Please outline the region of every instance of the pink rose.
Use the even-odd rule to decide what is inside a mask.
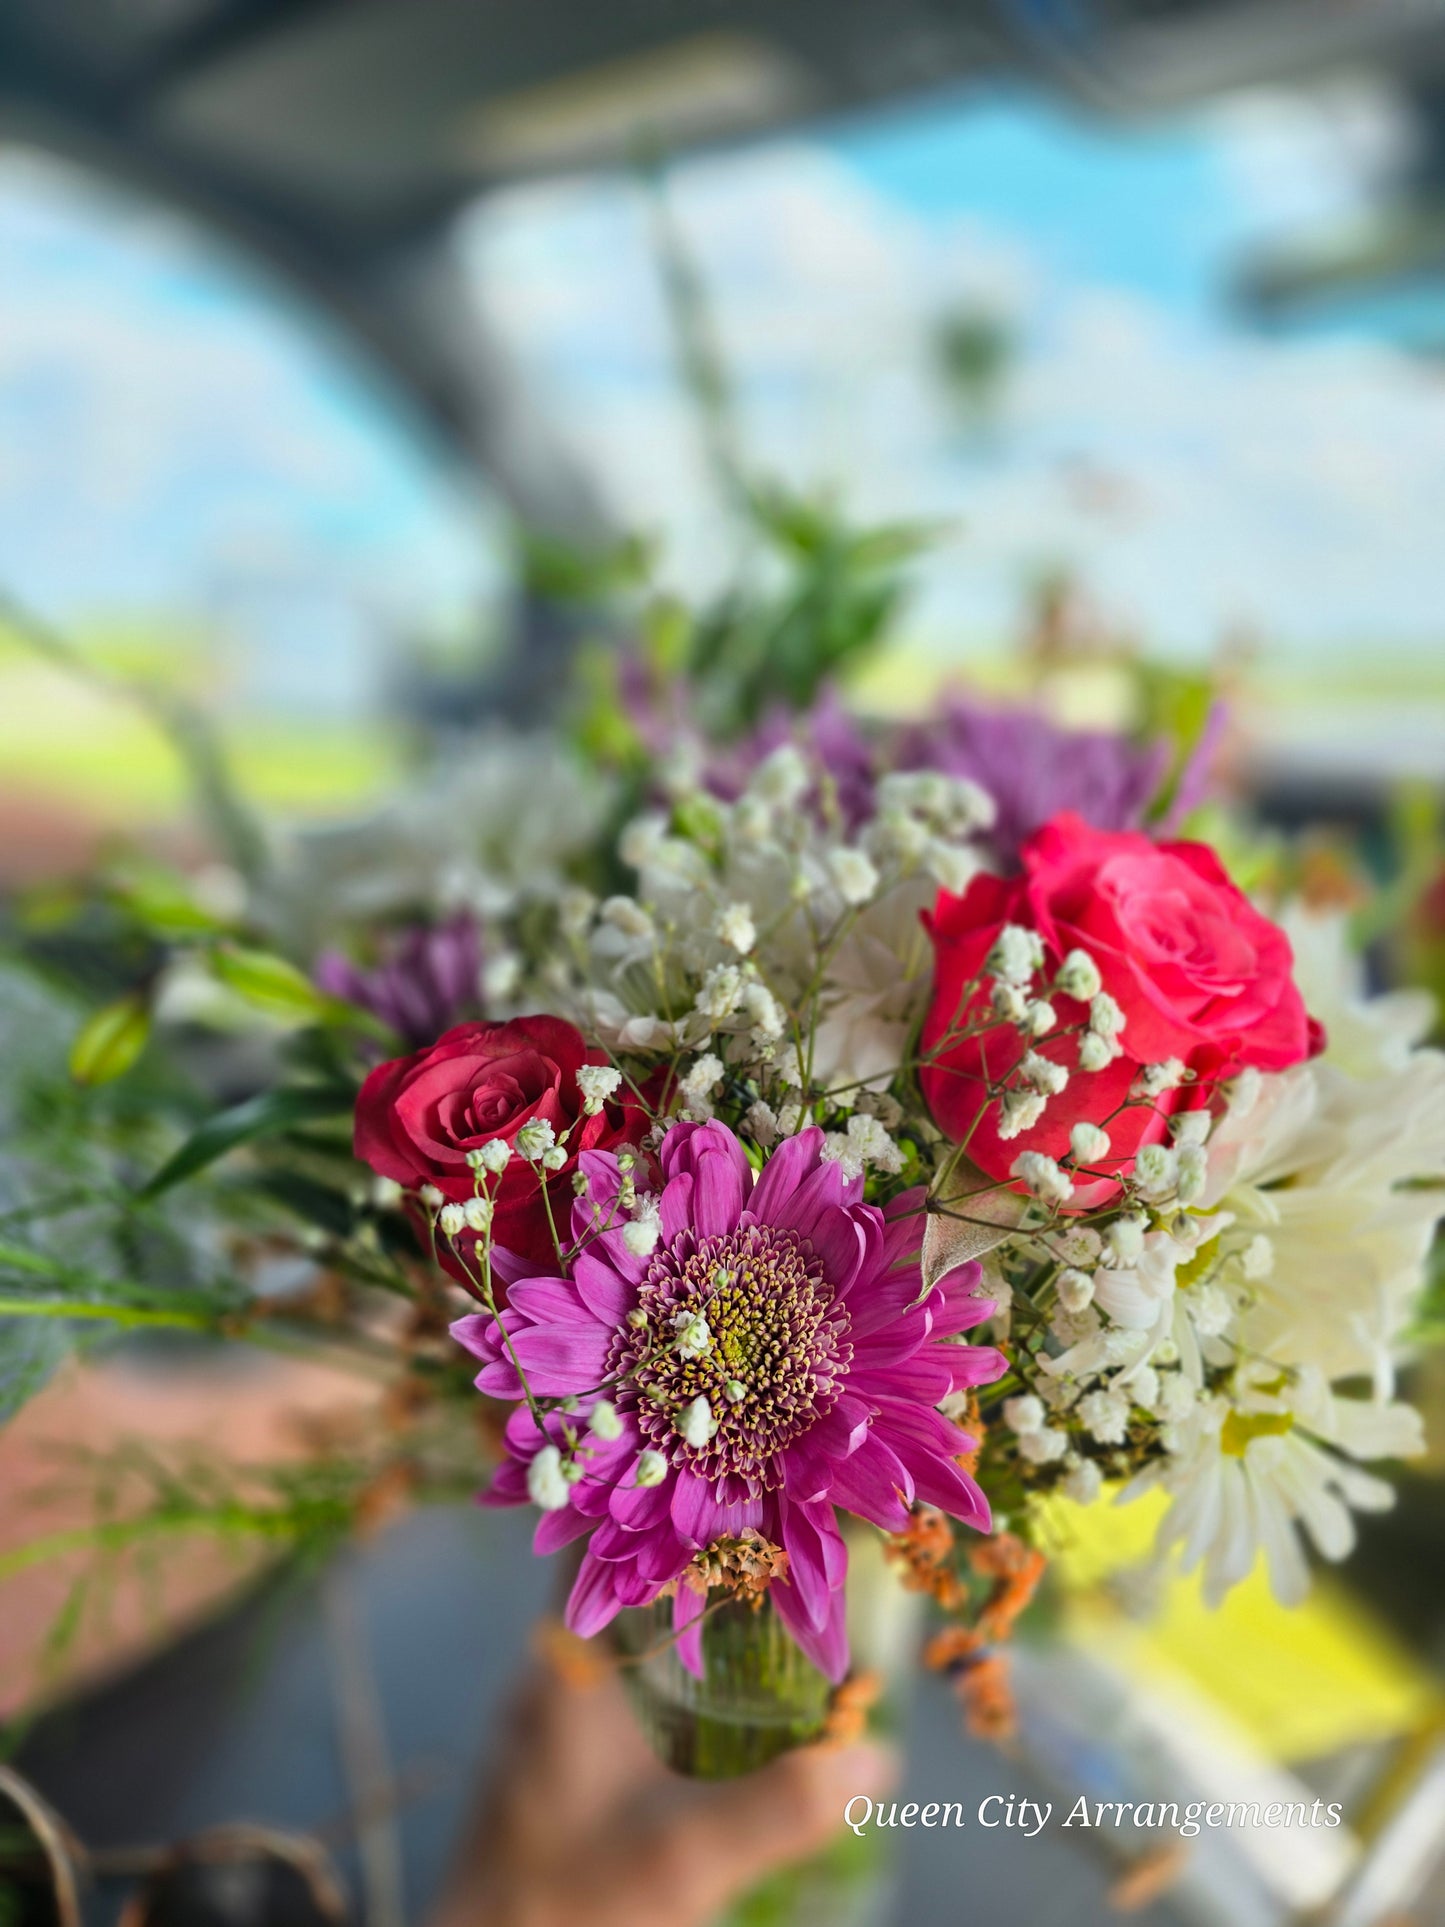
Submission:
[[[1304,1059],[1321,1042],[1292,979],[1293,954],[1285,934],[1250,905],[1207,846],[1185,842],[1157,844],[1138,832],[1098,832],[1072,814],[1061,814],[1033,835],[1020,851],[1024,874],[1014,879],[978,878],[961,898],[941,893],[929,925],[935,951],[935,992],[922,1034],[923,1054],[938,1053],[919,1078],[934,1119],[988,1176],[1003,1179],[1023,1149],[1061,1158],[1069,1151],[1072,1125],[1084,1120],[1107,1129],[1112,1148],[1104,1168],[1125,1170],[1140,1146],[1164,1137],[1170,1111],[1206,1102],[1213,1084],[1247,1066],[1275,1072]],[[947,1037],[988,1010],[989,984],[973,985],[1005,923],[1036,931],[1046,959],[1035,995],[1048,995],[1058,1021],[1032,1048],[1068,1072],[1067,1088],[1049,1098],[1038,1123],[1008,1139],[1000,1136],[1000,1105],[987,1099],[987,1080],[998,1080],[1017,1063],[1028,1041],[1002,1022],[953,1045]],[[1089,1006],[1046,988],[1069,952],[1079,949],[1091,956],[1124,1021],[1115,1039],[1122,1053],[1100,1070],[1080,1069],[1078,1049]],[[1145,1104],[1121,1110],[1142,1067],[1173,1058],[1194,1074],[1192,1081]]]
[[[559,1140],[567,1135],[567,1161],[551,1174],[515,1155],[496,1185],[492,1235],[498,1245],[545,1269],[556,1265],[552,1226],[568,1224],[574,1172],[580,1154],[638,1142],[649,1123],[648,1113],[630,1093],[587,1115],[576,1074],[585,1065],[606,1065],[606,1054],[589,1048],[575,1026],[552,1016],[536,1015],[505,1022],[472,1022],[455,1027],[422,1051],[379,1065],[367,1078],[357,1099],[354,1148],[359,1159],[413,1193],[429,1183],[448,1201],[465,1202],[477,1189],[467,1154],[496,1139],[512,1146],[521,1127],[534,1121],[550,1124]]]

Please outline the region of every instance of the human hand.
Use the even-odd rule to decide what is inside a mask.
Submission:
[[[684,1780],[664,1770],[642,1738],[614,1670],[558,1665],[545,1659],[521,1696],[495,1773],[431,1927],[575,1927],[580,1916],[592,1927],[702,1927],[734,1899],[771,1872],[821,1850],[841,1830],[844,1805],[856,1793],[878,1797],[892,1779],[895,1761],[889,1750],[874,1745],[816,1746],[790,1752],[752,1775],[718,1784]]]

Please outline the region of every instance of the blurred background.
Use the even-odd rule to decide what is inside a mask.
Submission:
[[[919,554],[847,693],[869,712],[918,713],[947,681],[1041,698],[1064,722],[1131,727],[1142,703],[1197,711],[1226,694],[1230,783],[1267,824],[1310,831],[1320,897],[1355,909],[1367,874],[1385,907],[1365,916],[1377,976],[1438,986],[1445,954],[1445,5],[1425,0],[773,0],[772,5],[347,0],[0,0],[0,885],[12,905],[90,868],[123,839],[202,862],[174,720],[198,718],[255,805],[292,825],[349,823],[467,729],[552,719],[565,673],[625,630],[641,595],[708,603],[760,562],[738,495],[745,474],[822,503],[842,530],[906,524]],[[550,1584],[511,1529],[457,1506],[426,1514],[173,1640],[255,1566],[207,1554],[160,1604],[129,1593],[82,1640],[56,1643],[74,1575],[12,1565],[0,1628],[5,1710],[22,1716],[18,1760],[92,1846],[172,1838],[223,1818],[325,1829],[372,1927],[425,1919],[471,1774],[497,1754],[497,1712]],[[1073,1723],[1060,1713],[1048,1649],[1019,1661],[1026,1744],[1009,1757],[962,1738],[948,1694],[920,1685],[909,1737],[908,1798],[1143,1784],[1182,1800],[1199,1787],[1306,1784],[1376,1801],[1353,1862],[1319,1841],[1211,1842],[1129,1887],[1103,1848],[990,1834],[910,1836],[884,1919],[1105,1920],[1124,1902],[1161,1921],[1440,1920],[1440,1509],[1426,1474],[1306,1613],[1284,1625],[1252,1586],[1212,1621],[1182,1597],[1152,1634],[1081,1618],[1077,1653],[1109,1655]],[[231,1361],[180,1373],[144,1349],[87,1382],[61,1378],[0,1439],[4,1546],[69,1530],[69,1513],[11,1504],[58,1436],[105,1455],[121,1437],[210,1438],[239,1458],[304,1448],[296,1412],[329,1423],[339,1391],[298,1366]],[[407,1798],[365,1800],[409,1772]]]

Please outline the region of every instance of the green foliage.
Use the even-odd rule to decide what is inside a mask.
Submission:
[[[253,1294],[223,1259],[222,1226],[270,1228],[293,1213],[293,1202],[242,1184],[205,1188],[205,1168],[224,1149],[271,1131],[346,1115],[355,1083],[314,1085],[237,1119],[228,1114],[206,1127],[204,1098],[159,1050],[141,1053],[123,1078],[100,1079],[95,1072],[118,1067],[113,1018],[82,1028],[84,1083],[66,1068],[77,1020],[76,996],[24,964],[0,962],[0,1263],[0,1423],[41,1390],[68,1353],[157,1328],[224,1334],[246,1326]],[[151,1190],[144,1178],[182,1159],[192,1176],[186,1192],[170,1195],[174,1177]],[[350,1176],[345,1140],[339,1140],[337,1163]]]
[[[1406,1339],[1410,1344],[1431,1345],[1445,1344],[1445,1223],[1438,1227],[1427,1263],[1424,1283]]]
[[[640,589],[648,579],[655,559],[654,547],[639,536],[627,536],[602,547],[585,549],[538,530],[524,529],[521,534],[521,558],[523,585],[534,594],[560,604],[598,605],[625,591]]]
[[[109,676],[95,666],[64,637],[8,593],[0,592],[0,628],[43,660],[89,686],[137,707],[165,734],[185,770],[198,818],[214,845],[243,877],[257,881],[267,869],[267,852],[260,826],[234,783],[221,747],[206,717],[179,697],[139,681]]]
[[[263,1137],[275,1135],[302,1123],[350,1117],[355,1091],[344,1086],[318,1086],[283,1087],[264,1092],[210,1118],[192,1134],[141,1189],[138,1196],[151,1200],[202,1170],[235,1147]]]
[[[148,1040],[152,1023],[148,1003],[141,993],[129,993],[102,1007],[88,1019],[73,1043],[69,1057],[70,1074],[83,1086],[108,1082],[124,1074],[137,1061]]]
[[[1173,748],[1171,763],[1151,808],[1156,820],[1168,816],[1178,794],[1181,778],[1200,747],[1219,696],[1212,675],[1139,660],[1130,666],[1141,709],[1136,733],[1145,741],[1167,740]]]
[[[12,1318],[0,1311],[0,1422],[1,1426],[43,1389],[63,1361],[70,1347],[70,1340],[65,1330],[52,1321],[25,1321]]]
[[[352,1015],[350,1007],[326,995],[297,967],[276,954],[256,948],[225,944],[216,947],[209,955],[210,966],[220,982],[264,1014],[282,1021],[301,1023],[321,1023]]]
[[[823,683],[853,667],[882,641],[905,601],[908,566],[938,533],[932,525],[908,523],[856,530],[827,505],[769,490],[754,497],[758,526],[771,547],[776,565],[770,585],[728,593],[696,619],[685,663],[696,717],[707,736],[724,741],[748,729],[775,703],[805,711]]]
[[[181,875],[156,863],[129,861],[112,870],[105,882],[105,895],[141,929],[161,941],[206,937],[224,937],[233,931],[231,920],[218,915],[200,904]]]
[[[974,416],[985,414],[996,405],[1014,362],[1017,344],[1014,331],[1003,317],[986,308],[972,307],[958,309],[944,318],[937,331],[935,349],[940,374],[951,397]]]

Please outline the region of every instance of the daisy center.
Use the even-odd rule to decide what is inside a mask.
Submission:
[[[687,1231],[654,1257],[639,1289],[637,1308],[614,1338],[609,1368],[636,1397],[638,1422],[647,1444],[709,1479],[740,1480],[751,1491],[774,1488],[782,1481],[778,1455],[832,1408],[851,1359],[847,1313],[836,1301],[811,1244],[789,1229],[753,1226],[701,1240]]]

